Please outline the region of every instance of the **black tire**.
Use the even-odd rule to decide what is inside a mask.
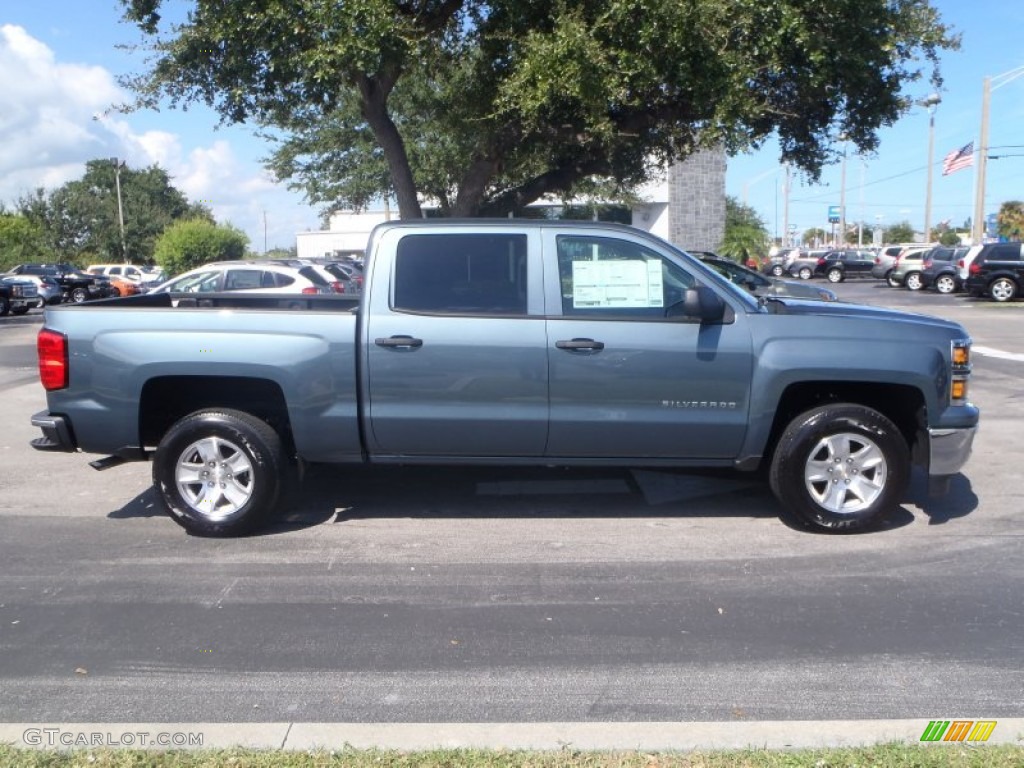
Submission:
[[[829,270],[827,274],[827,278],[829,282],[834,283],[838,283],[842,282],[844,278],[844,273],[842,269],[834,268]]]
[[[29,306],[22,306],[20,307],[16,307],[11,309],[12,313],[17,316],[24,315],[29,311]]]
[[[280,436],[265,422],[245,412],[229,409],[197,411],[176,422],[162,438],[154,457],[153,481],[170,516],[191,534],[200,536],[223,537],[245,534],[266,523],[275,511],[290,470]]]
[[[10,312],[10,304],[9,300],[5,297],[0,297],[0,317],[7,316]]]
[[[776,264],[771,267],[771,274],[775,277],[782,277],[785,273],[784,267],[780,264]]]
[[[911,272],[905,275],[904,280],[904,285],[908,290],[915,291],[920,291],[923,287],[923,283],[921,273],[914,271],[916,272]]]
[[[72,290],[70,294],[70,301],[74,303],[84,303],[88,298],[88,292],[86,288],[78,287]]]
[[[809,280],[813,275],[813,271],[808,267],[803,267],[798,270],[798,278],[805,280]]]
[[[901,282],[894,277],[894,270],[890,270],[890,271],[886,273],[885,279],[888,285],[893,288],[900,287]]]
[[[1012,279],[1005,277],[999,277],[991,282],[988,289],[989,296],[994,300],[1000,302],[1008,302],[1015,298],[1018,292],[1017,284]]]
[[[798,416],[787,426],[773,454],[769,476],[770,486],[785,510],[801,523],[814,529],[828,531],[852,531],[872,526],[897,507],[909,481],[910,457],[907,443],[898,429],[888,418],[873,409],[851,403],[836,403],[815,408]]]
[[[950,294],[956,292],[956,279],[951,275],[940,275],[935,281],[934,285],[937,292],[941,294]]]

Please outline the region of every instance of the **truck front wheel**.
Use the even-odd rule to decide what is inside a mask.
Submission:
[[[275,510],[288,466],[280,437],[269,425],[248,413],[227,409],[197,411],[176,422],[163,437],[154,456],[153,478],[171,518],[193,535],[222,537],[244,534],[265,523]]]
[[[803,413],[788,425],[774,452],[769,477],[771,488],[785,509],[802,523],[816,529],[834,531],[850,531],[870,526],[897,507],[909,480],[910,465],[909,448],[897,427],[886,417],[873,409],[853,404],[829,404]]]

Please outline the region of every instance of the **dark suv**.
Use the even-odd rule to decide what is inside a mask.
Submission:
[[[872,251],[848,249],[831,251],[819,258],[813,270],[814,276],[825,276],[831,283],[838,283],[850,278],[864,277],[868,278],[872,277],[871,272],[874,265],[875,255]]]
[[[95,276],[82,272],[70,264],[46,264],[33,263],[17,265],[8,272],[13,275],[33,275],[50,277],[57,281],[62,291],[64,300],[76,303],[81,303],[88,300],[106,298],[113,294],[108,281],[104,282],[99,280]]]
[[[993,243],[985,244],[969,266],[965,289],[973,296],[981,296],[987,294],[996,301],[1003,302],[1009,301],[1019,295],[1024,287],[1024,260],[1021,255],[1024,245],[1019,241],[1009,243]]]

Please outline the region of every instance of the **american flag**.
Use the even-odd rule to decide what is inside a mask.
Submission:
[[[973,165],[973,141],[958,149],[952,151],[946,155],[943,161],[943,176],[948,175],[954,172]]]

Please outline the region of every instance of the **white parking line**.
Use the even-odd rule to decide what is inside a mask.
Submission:
[[[972,346],[972,351],[977,354],[995,358],[1020,362],[1024,362],[1024,354],[1007,352],[1002,350],[980,346]]]

